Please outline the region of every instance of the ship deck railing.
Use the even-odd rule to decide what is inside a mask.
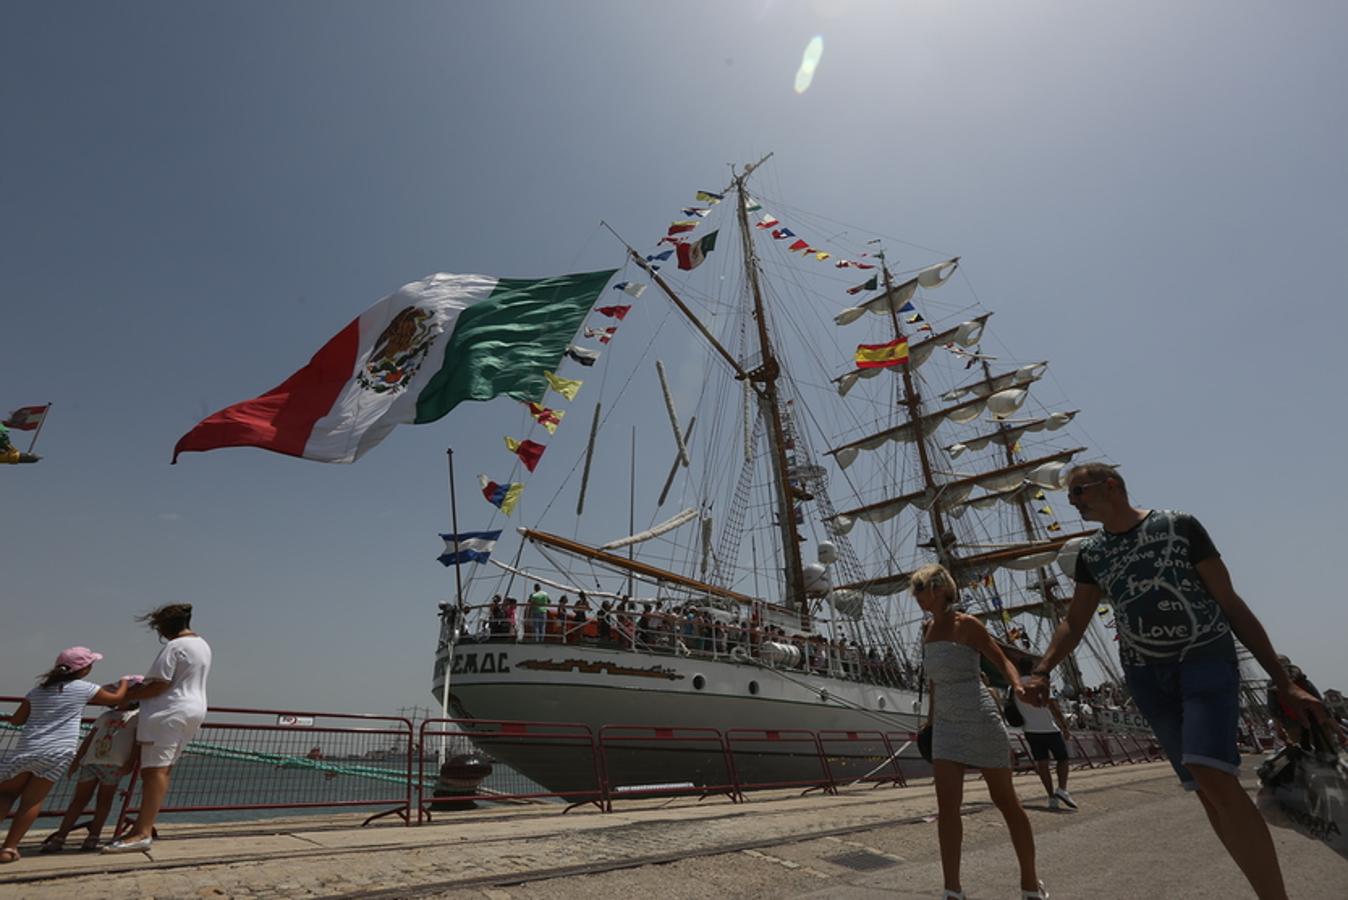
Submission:
[[[459,635],[458,642],[582,645],[639,654],[748,663],[786,671],[916,691],[919,678],[913,667],[873,649],[813,635],[788,635],[779,631],[740,624],[728,625],[716,620],[703,623],[678,615],[654,612],[637,618],[625,613],[613,614],[606,620],[590,615],[578,620],[569,609],[563,616],[555,608],[548,611],[541,629],[527,615],[521,620],[483,614],[476,617],[474,630]],[[784,658],[783,647],[794,647],[799,658],[794,662]],[[487,608],[475,607],[484,614]]]

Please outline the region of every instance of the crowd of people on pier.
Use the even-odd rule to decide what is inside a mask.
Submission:
[[[694,603],[663,600],[637,601],[624,597],[593,603],[583,590],[573,599],[562,593],[555,603],[537,583],[524,602],[497,593],[466,634],[467,640],[601,645],[619,649],[695,657],[749,658],[781,668],[916,690],[918,679],[915,665],[898,657],[893,646],[865,646],[859,641],[813,633],[790,632],[781,626],[761,623],[757,608],[746,618]]]
[[[208,643],[191,629],[191,604],[169,604],[138,618],[165,642],[144,675],[126,675],[107,685],[89,679],[103,655],[81,645],[64,649],[11,715],[0,716],[0,722],[21,729],[15,750],[0,761],[0,821],[18,804],[0,850],[0,865],[20,860],[19,844],[38,816],[43,802],[56,782],[66,775],[76,780],[76,790],[60,826],[42,842],[42,852],[60,851],[92,798],[96,798],[95,814],[80,849],[99,850],[102,831],[121,783],[137,766],[142,789],[138,816],[128,831],[100,849],[112,853],[146,851],[152,843],[156,818],[168,792],[172,768],[201,726],[207,711],[206,684],[213,657]],[[80,741],[80,724],[86,705],[109,707]]]

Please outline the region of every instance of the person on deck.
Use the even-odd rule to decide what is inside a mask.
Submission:
[[[550,603],[550,597],[542,588],[540,583],[535,583],[533,593],[528,596],[528,631],[534,642],[543,642],[546,637],[547,616]]]
[[[1114,608],[1124,677],[1137,708],[1147,719],[1185,789],[1196,790],[1211,825],[1261,900],[1284,900],[1286,893],[1276,851],[1267,825],[1237,777],[1240,759],[1237,747],[1240,677],[1233,638],[1237,636],[1272,679],[1280,699],[1298,716],[1326,720],[1322,702],[1292,682],[1258,619],[1235,591],[1227,569],[1202,524],[1186,512],[1133,507],[1123,477],[1108,464],[1092,463],[1071,468],[1068,479],[1069,500],[1084,520],[1097,521],[1103,526],[1080,546],[1074,570],[1077,585],[1066,617],[1025,685],[1028,700],[1041,705],[1048,699],[1050,671],[1078,644],[1104,596]]]

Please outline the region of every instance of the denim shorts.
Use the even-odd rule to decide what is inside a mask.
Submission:
[[[1186,790],[1196,790],[1196,784],[1186,765],[1200,765],[1234,775],[1239,772],[1240,757],[1237,748],[1239,711],[1239,671],[1235,662],[1224,660],[1201,660],[1128,667],[1124,669],[1125,681],[1139,710],[1146,718]]]

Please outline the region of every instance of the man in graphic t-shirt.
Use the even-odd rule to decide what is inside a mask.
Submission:
[[[1132,507],[1123,478],[1110,465],[1094,463],[1073,467],[1068,478],[1069,499],[1083,519],[1101,522],[1102,528],[1081,544],[1075,570],[1076,587],[1067,616],[1029,679],[1023,680],[1030,700],[1041,703],[1048,697],[1048,673],[1081,639],[1103,596],[1114,607],[1125,679],[1136,706],[1147,719],[1185,788],[1197,791],[1211,825],[1260,898],[1286,898],[1274,845],[1264,820],[1238,780],[1239,675],[1233,638],[1237,636],[1271,677],[1279,696],[1295,714],[1326,720],[1323,704],[1291,681],[1258,620],[1234,590],[1227,569],[1202,524],[1188,513]]]

